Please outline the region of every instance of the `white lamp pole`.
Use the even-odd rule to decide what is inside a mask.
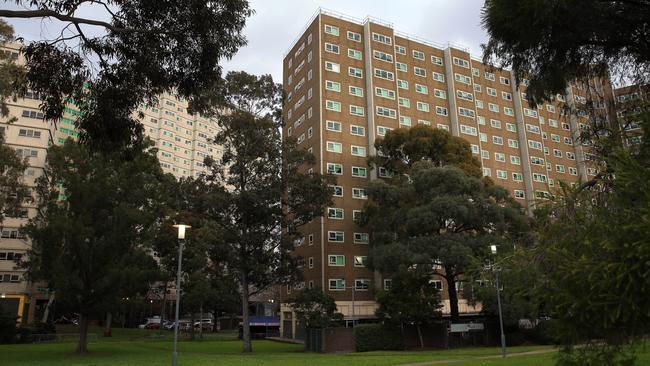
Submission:
[[[178,229],[178,239],[179,243],[178,260],[177,272],[176,293],[176,304],[175,313],[174,334],[173,346],[172,361],[172,366],[178,366],[178,361],[177,345],[178,337],[179,315],[180,300],[181,298],[181,283],[182,261],[182,255],[183,247],[185,243],[185,237],[186,229],[191,228],[191,226],[182,224],[172,225]]]
[[[493,265],[492,268],[495,274],[496,278],[497,300],[500,325],[502,357],[505,358],[506,356],[506,342],[504,332],[503,320],[501,303],[500,296],[499,272],[498,268]],[[490,248],[492,254],[495,255],[497,254],[497,249],[496,245],[491,245]]]

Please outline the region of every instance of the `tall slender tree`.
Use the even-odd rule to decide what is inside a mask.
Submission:
[[[306,172],[304,166],[313,163],[314,158],[304,150],[297,149],[295,139],[282,139],[280,134],[282,93],[280,85],[274,83],[270,76],[257,77],[243,72],[232,72],[227,75],[224,85],[222,106],[225,110],[218,121],[221,129],[214,140],[223,147],[224,152],[220,160],[206,159],[211,171],[206,182],[227,188],[224,208],[219,216],[221,230],[217,236],[230,248],[229,268],[238,279],[241,292],[244,352],[252,352],[248,303],[251,295],[288,280],[297,273],[295,259],[289,256],[287,252],[298,233],[297,228],[323,213],[323,208],[330,200],[329,180],[318,174]]]

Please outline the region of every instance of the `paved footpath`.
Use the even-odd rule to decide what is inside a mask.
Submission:
[[[456,359],[444,360],[425,362],[404,364],[398,366],[424,366],[444,364],[458,363],[470,361],[486,360],[493,359],[499,359],[503,357],[500,355],[492,355],[488,356],[479,356],[460,359]],[[524,352],[508,354],[506,356],[507,358],[523,356],[553,353],[558,351],[558,349],[542,349],[544,350],[539,350]]]

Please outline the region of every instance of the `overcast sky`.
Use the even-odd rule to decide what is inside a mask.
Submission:
[[[395,30],[413,35],[437,43],[455,43],[469,48],[474,56],[480,56],[480,44],[485,42],[487,37],[480,24],[480,14],[484,0],[402,0],[398,1],[372,0],[252,0],[250,5],[257,11],[247,22],[244,32],[248,40],[248,45],[242,48],[232,60],[224,63],[226,70],[242,70],[256,74],[272,74],[276,81],[281,81],[283,55],[302,31],[319,7],[362,19],[368,16],[392,23]],[[30,40],[52,37],[59,27],[57,21],[21,20],[9,19],[18,35]],[[6,8],[15,8],[14,2],[2,4]],[[93,17],[89,12],[80,12],[78,16]]]

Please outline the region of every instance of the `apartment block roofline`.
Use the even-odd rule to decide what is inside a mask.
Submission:
[[[306,24],[301,30],[290,46],[283,54],[283,59],[295,46],[301,37],[316,18],[322,14],[360,25],[363,25],[370,22],[394,29],[393,23],[382,19],[370,16],[369,15],[362,19],[333,10],[321,7],[319,7],[309,19]],[[469,47],[462,45],[450,42],[443,43],[430,41],[423,38],[399,31],[394,30],[394,34],[399,37],[421,43],[438,49],[453,48],[470,53]]]

